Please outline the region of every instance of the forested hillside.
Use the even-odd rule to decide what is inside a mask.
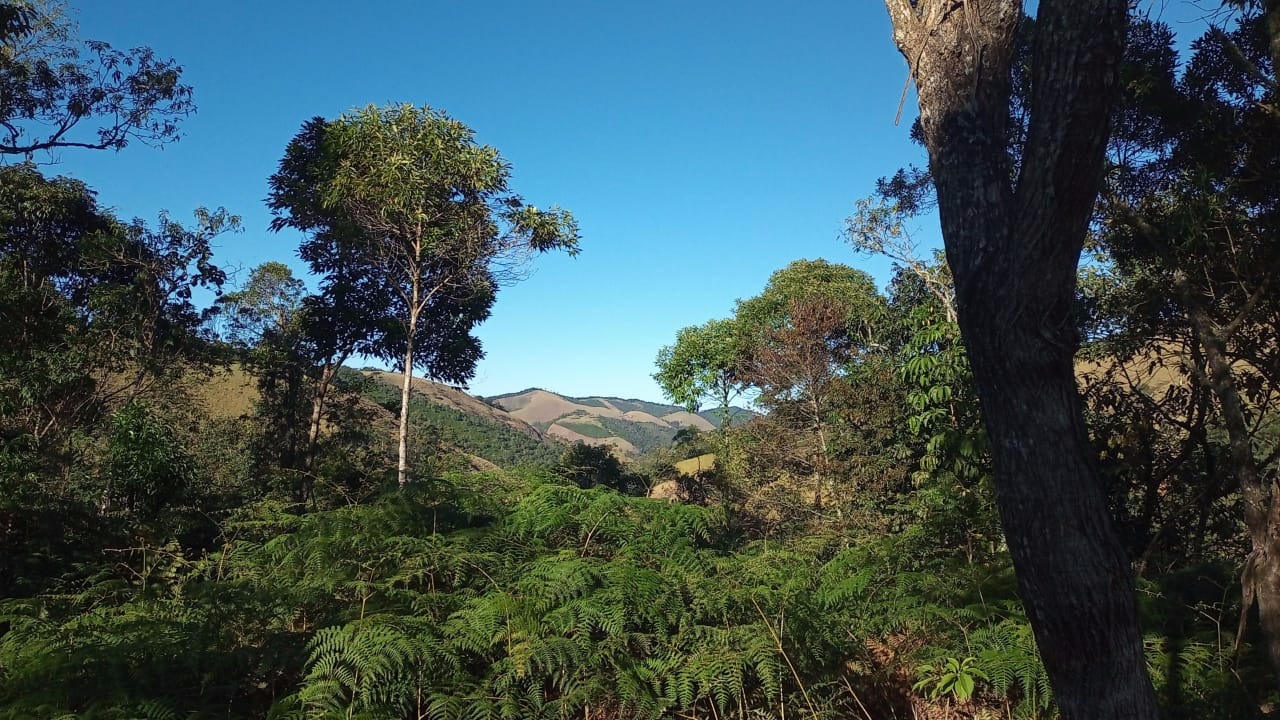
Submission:
[[[476,330],[535,265],[594,249],[569,210],[536,206],[514,191],[513,165],[453,115],[425,105],[368,106],[305,121],[274,158],[266,202],[278,242],[298,240],[297,252],[234,274],[221,242],[242,223],[226,209],[126,221],[92,187],[40,153],[121,150],[176,141],[198,97],[177,61],[84,38],[60,2],[0,0],[0,720],[392,719],[437,720],[986,720],[1021,718],[1262,718],[1280,715],[1280,350],[1280,5],[1232,2],[1183,49],[1167,26],[1115,0],[1041,0],[1032,19],[1015,3],[887,2],[894,39],[910,64],[922,111],[912,133],[929,153],[929,168],[890,168],[855,201],[829,257],[890,262],[888,282],[834,259],[793,259],[729,309],[654,346],[653,378],[673,404],[528,390],[481,400],[461,392],[487,350]],[[945,252],[915,237],[912,227],[940,222]]]

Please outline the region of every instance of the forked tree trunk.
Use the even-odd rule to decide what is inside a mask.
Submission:
[[[1180,285],[1189,320],[1203,354],[1207,372],[1204,378],[1219,404],[1228,436],[1228,459],[1243,496],[1245,523],[1251,538],[1251,551],[1247,557],[1241,579],[1243,600],[1237,643],[1244,632],[1248,615],[1256,602],[1263,638],[1276,680],[1280,680],[1280,492],[1259,470],[1243,401],[1236,384],[1233,369],[1226,353],[1226,341],[1184,279]]]
[[[886,0],[894,27],[894,39],[913,71],[947,254],[957,289],[958,317],[990,438],[1000,512],[1023,600],[1065,720],[1157,719],[1154,693],[1145,666],[1131,568],[1112,523],[1084,422],[1072,363],[1077,344],[1071,313],[1077,264],[1100,179],[1110,111],[1116,95],[1127,15],[1126,0],[1043,0],[1039,3],[1029,130],[1016,181],[1008,146],[1011,56],[1022,17],[1021,3],[1013,0]]]

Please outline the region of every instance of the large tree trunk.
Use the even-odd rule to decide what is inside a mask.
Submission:
[[[957,289],[958,319],[968,351],[990,439],[1000,511],[1023,599],[1061,710],[1067,720],[1158,718],[1154,694],[1145,666],[1131,568],[1112,523],[1083,418],[1072,362],[1077,345],[1071,314],[1077,264],[1100,179],[1110,111],[1115,97],[1127,17],[1126,0],[1044,0],[1039,4],[1029,129],[1015,184],[1007,130],[1010,95],[1010,63],[1022,15],[1021,3],[1011,0],[886,0],[894,26],[894,38],[912,68],[919,96],[921,121],[936,187],[945,246]]]

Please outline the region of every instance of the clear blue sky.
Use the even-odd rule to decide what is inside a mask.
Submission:
[[[296,256],[298,236],[267,232],[266,181],[301,122],[315,115],[334,117],[357,105],[405,102],[443,109],[475,129],[480,141],[497,147],[513,165],[513,187],[533,204],[568,207],[580,221],[583,251],[578,258],[544,257],[532,278],[502,291],[491,318],[480,330],[486,353],[470,390],[487,396],[537,386],[572,395],[607,394],[658,400],[660,393],[650,377],[654,355],[681,327],[730,314],[734,299],[758,294],[771,272],[798,258],[821,257],[862,267],[884,282],[886,264],[855,255],[838,238],[843,219],[880,176],[925,156],[906,139],[915,97],[909,98],[901,127],[893,122],[906,74],[881,3],[863,0],[615,3],[598,0],[491,0],[356,3],[327,0],[73,0],[83,35],[124,47],[147,45],[182,64],[200,110],[184,123],[184,139],[161,150],[135,145],[118,154],[66,151],[49,171],[84,178],[121,216],[153,219],[162,208],[183,219],[197,206],[223,206],[244,218],[245,232],[221,239],[218,259],[246,270],[265,260],[282,260],[304,271]]]

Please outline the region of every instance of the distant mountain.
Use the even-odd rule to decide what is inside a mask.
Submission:
[[[528,463],[555,464],[568,444],[577,441],[614,447],[622,458],[635,458],[654,449],[669,446],[679,429],[690,426],[702,431],[715,430],[721,417],[717,410],[690,413],[679,406],[606,396],[570,397],[537,388],[489,398],[475,397],[455,387],[415,378],[410,411],[412,425],[434,427],[443,443],[471,457],[477,468],[484,462],[507,468]],[[256,380],[238,367],[196,382],[198,399],[215,415],[233,417],[250,414],[257,399]],[[389,372],[366,370],[361,373],[373,381],[360,391],[370,409],[376,411],[374,421],[379,430],[393,435],[399,406],[401,375]],[[755,415],[751,412],[734,407],[733,421],[736,425]]]
[[[512,417],[523,421],[550,436],[571,442],[580,441],[592,444],[606,444],[616,448],[623,457],[633,457],[670,444],[680,428],[692,427],[702,431],[714,430],[719,424],[719,412],[709,411],[693,414],[681,407],[641,400],[605,396],[571,397],[538,388],[532,388],[520,392],[490,397],[485,401],[504,409]],[[735,409],[734,417],[739,420],[742,414],[750,415],[749,411]]]

